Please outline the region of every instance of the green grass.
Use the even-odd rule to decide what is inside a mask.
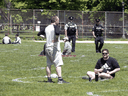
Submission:
[[[76,44],[76,52],[71,54],[77,56],[75,57],[63,57],[64,64],[62,67],[62,73],[63,79],[71,83],[69,84],[57,84],[57,78],[53,78],[53,80],[56,83],[50,84],[43,82],[37,82],[40,81],[46,80],[48,79],[43,76],[46,76],[46,57],[44,56],[38,56],[43,49],[43,47],[44,43],[38,43],[34,42],[31,40],[22,40],[22,44],[18,45],[6,45],[0,44],[0,92],[0,96],[88,96],[86,92],[91,92],[95,95],[102,96],[127,96],[128,92],[128,57],[127,44],[104,44],[103,48],[108,48],[110,52],[110,56],[116,58],[120,65],[121,69],[120,71],[116,73],[116,77],[112,80],[100,81],[96,82],[94,81],[90,82],[87,80],[83,80],[81,76],[85,76],[87,71],[93,71],[96,63],[98,59],[103,55],[100,54],[96,54],[95,51],[95,45],[93,44]],[[54,65],[52,67],[52,73],[56,73]],[[64,45],[62,42],[61,44],[61,48],[63,51],[63,47]],[[19,80],[17,81],[12,81],[14,80]]]

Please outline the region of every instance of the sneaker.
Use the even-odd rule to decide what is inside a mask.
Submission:
[[[88,81],[90,82],[93,80],[91,78],[87,76],[83,76],[82,79],[90,80]]]
[[[89,76],[89,82],[93,81],[92,80]]]
[[[58,80],[58,84],[68,83],[70,83],[63,80]]]
[[[55,83],[51,80],[53,79],[46,81],[48,83]]]
[[[90,80],[89,79],[89,77],[87,76],[83,76],[82,79]]]

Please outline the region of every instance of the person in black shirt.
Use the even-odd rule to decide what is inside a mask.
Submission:
[[[77,26],[73,21],[74,17],[70,16],[69,19],[71,21],[66,24],[64,30],[65,28],[65,37],[68,37],[69,39],[69,43],[72,39],[72,50],[70,51],[75,52],[75,47],[76,39],[78,39],[78,31]]]
[[[96,53],[101,53],[101,50],[103,46],[104,42],[104,40],[102,34],[103,29],[104,30],[102,26],[101,24],[100,26],[100,19],[96,19],[96,23],[92,29],[92,32],[93,36],[95,39]],[[100,42],[100,45],[97,44]]]
[[[119,71],[120,69],[120,67],[117,61],[115,61],[117,60],[111,57],[109,57],[109,53],[108,49],[103,49],[102,51],[102,55],[103,57],[98,60],[95,67],[94,72],[90,71],[87,72],[87,74],[89,78],[85,77],[82,77],[82,79],[89,79],[90,82],[91,80],[95,79],[95,74],[98,74],[98,77],[102,79],[113,79],[115,77],[115,73]]]

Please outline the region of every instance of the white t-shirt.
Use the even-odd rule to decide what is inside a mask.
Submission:
[[[72,50],[71,43],[68,41],[67,40],[64,44],[64,52],[66,49],[68,53],[71,53],[71,48]]]
[[[3,38],[4,44],[8,44],[10,39],[8,36],[6,36]]]
[[[55,47],[58,48],[56,49],[60,51],[60,36],[56,36],[55,33],[54,29],[54,25],[50,24],[52,25],[48,25],[45,29],[46,39],[46,47]]]
[[[21,44],[21,40],[20,37],[16,37],[16,38],[15,42]]]
[[[50,24],[52,25],[48,25],[45,29],[46,39],[46,48],[45,52],[46,50],[47,64],[48,66],[54,64],[55,66],[56,67],[60,65],[63,65],[62,54],[61,55],[60,44],[60,36],[56,36],[55,33],[54,25]]]

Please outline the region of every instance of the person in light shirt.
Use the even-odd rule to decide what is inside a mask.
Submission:
[[[20,39],[19,34],[16,34],[15,37],[16,38],[14,42],[11,43],[13,44],[21,44],[21,37]]]
[[[5,36],[2,41],[3,44],[11,44],[11,39],[9,38],[7,33],[6,32]]]
[[[63,38],[64,44],[63,54],[61,55],[70,55],[71,53],[71,51],[72,47],[70,42],[69,41],[68,37],[65,37]]]
[[[45,50],[47,61],[47,65],[46,69],[48,80],[47,82],[49,83],[53,83],[52,79],[51,78],[51,65],[55,64],[53,65],[56,67],[56,71],[58,76],[58,84],[66,83],[70,83],[65,81],[64,81],[62,77],[61,70],[62,70],[61,67],[63,64],[62,56],[60,46],[60,29],[58,25],[59,24],[59,20],[58,16],[53,16],[51,19],[51,24],[46,27],[44,31],[45,31],[46,39],[46,46]],[[40,35],[40,37],[44,38],[45,37],[44,35]]]

